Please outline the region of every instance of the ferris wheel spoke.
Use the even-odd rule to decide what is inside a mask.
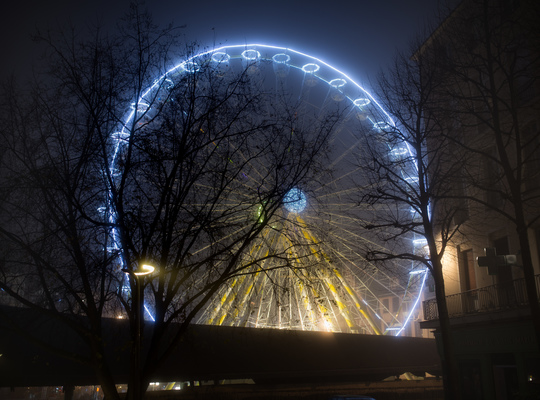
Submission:
[[[409,275],[410,265],[395,261],[383,269],[365,259],[361,248],[366,245],[390,253],[387,245],[362,227],[367,219],[386,211],[380,206],[362,203],[362,194],[371,187],[365,172],[363,158],[366,141],[380,140],[380,126],[393,126],[392,120],[367,91],[348,76],[322,60],[291,49],[261,45],[222,46],[194,55],[162,77],[161,82],[168,78],[178,100],[167,105],[180,104],[182,84],[196,91],[208,89],[208,77],[219,78],[231,100],[230,81],[242,76],[238,95],[241,100],[253,95],[257,102],[256,113],[236,109],[238,100],[221,103],[211,119],[201,118],[208,106],[198,101],[182,119],[189,118],[189,130],[197,129],[202,136],[195,138],[203,149],[191,164],[179,159],[178,164],[201,176],[194,183],[195,195],[179,213],[179,234],[191,224],[197,229],[207,228],[196,220],[200,212],[211,213],[214,224],[206,229],[189,255],[197,260],[211,259],[214,250],[235,251],[235,241],[253,227],[261,226],[261,233],[239,256],[238,271],[216,294],[198,317],[197,322],[219,325],[266,327],[285,329],[323,330],[385,334],[389,327],[403,326],[411,317],[402,318],[409,304],[418,304],[418,283],[426,280]],[[305,178],[288,187],[292,172],[287,170],[306,150],[291,151],[291,144],[305,137],[308,143],[326,129],[325,121],[333,121],[324,145],[325,156],[316,159]],[[112,147],[110,169],[114,181],[121,168],[120,160],[127,147],[129,134],[123,128],[111,136]],[[158,133],[162,123],[154,110],[131,110],[125,121],[143,120],[148,115],[144,131]],[[209,270],[191,278],[193,289],[204,287],[215,271]],[[390,296],[400,298],[399,308],[392,314],[382,299]],[[108,247],[122,253],[119,234],[113,229]],[[158,178],[144,171],[157,191],[168,171],[163,170]],[[135,103],[142,108],[158,89],[150,89]],[[227,112],[238,117],[237,125],[227,125]],[[143,184],[136,189],[150,200],[151,194]],[[269,198],[286,186],[289,192],[279,198]],[[177,197],[186,194],[173,185],[171,189]],[[156,137],[163,148],[169,139]],[[266,130],[269,121],[277,128]],[[214,198],[216,192],[226,193]],[[265,214],[267,204],[271,212]]]

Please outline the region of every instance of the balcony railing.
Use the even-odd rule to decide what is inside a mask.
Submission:
[[[480,313],[517,308],[527,306],[528,304],[524,279],[518,279],[506,284],[498,284],[447,296],[446,299],[449,317],[456,317]],[[436,299],[431,299],[423,302],[424,320],[437,320],[439,317]],[[535,278],[537,294],[540,292],[540,275],[536,275]]]

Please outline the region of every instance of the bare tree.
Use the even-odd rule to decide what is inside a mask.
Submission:
[[[383,252],[371,248],[370,257],[381,260],[403,257],[425,264],[434,278],[444,354],[454,384],[445,386],[447,390],[459,387],[449,339],[450,328],[444,298],[444,285],[441,260],[447,245],[486,238],[489,230],[511,222],[515,227],[519,245],[519,255],[537,339],[540,331],[539,306],[530,244],[532,229],[538,225],[538,159],[539,145],[535,119],[538,109],[538,99],[535,92],[538,82],[538,41],[540,37],[537,24],[539,9],[535,2],[496,2],[485,0],[463,1],[414,53],[413,60],[401,56],[391,71],[380,79],[380,96],[389,113],[397,119],[396,127],[386,127],[381,134],[382,143],[369,146],[374,190],[367,198],[376,208],[384,204],[389,211],[387,220],[367,225],[372,228],[393,227],[396,233],[388,239],[397,240],[397,252]],[[403,236],[411,233],[426,237],[428,251],[426,256],[400,251],[405,247]],[[407,154],[405,158],[397,159],[396,154]],[[401,149],[399,143],[407,143],[407,149]],[[448,391],[449,396],[458,396]]]
[[[96,31],[93,40],[78,43],[70,34],[62,38],[41,35],[51,51],[51,69],[37,81],[29,94],[10,86],[4,91],[2,140],[7,144],[2,160],[2,220],[0,235],[4,243],[0,287],[15,305],[33,309],[77,333],[89,351],[75,354],[55,348],[57,353],[93,367],[107,398],[119,398],[109,363],[120,349],[108,349],[109,338],[103,327],[104,318],[127,317],[130,323],[131,370],[129,380],[129,398],[139,398],[149,383],[150,377],[178,344],[192,319],[204,308],[213,294],[235,276],[291,266],[291,259],[299,260],[294,242],[265,253],[250,251],[268,239],[262,232],[269,229],[288,235],[280,220],[285,218],[281,207],[292,189],[311,179],[322,168],[325,145],[342,111],[335,108],[324,113],[298,107],[285,90],[268,92],[255,62],[234,70],[225,58],[201,57],[171,68],[170,59],[176,40],[172,29],[158,30],[147,14],[133,6],[118,38]],[[135,275],[145,263],[155,265],[158,271],[146,278]],[[153,322],[148,324],[142,294],[153,311]],[[141,332],[147,333],[147,347],[141,350]]]
[[[536,117],[539,107],[537,91],[538,81],[540,31],[537,22],[540,12],[539,4],[533,1],[511,2],[496,2],[484,0],[471,0],[465,2],[453,12],[447,22],[436,35],[437,49],[441,57],[441,67],[447,78],[444,93],[454,110],[453,121],[463,135],[448,135],[460,152],[468,154],[477,161],[464,165],[462,177],[469,190],[463,193],[463,198],[483,216],[483,226],[487,230],[505,220],[514,226],[518,237],[519,257],[536,334],[536,340],[540,345],[540,309],[537,292],[531,247],[532,228],[537,227],[540,217],[539,201],[540,191],[538,173],[540,146]],[[499,270],[499,274],[505,270],[511,274],[509,265]]]
[[[404,53],[397,54],[391,67],[379,75],[376,93],[383,107],[395,121],[395,125],[389,124],[375,124],[373,134],[377,140],[367,142],[359,163],[369,172],[370,180],[362,200],[376,210],[376,218],[364,222],[364,227],[377,233],[380,240],[387,244],[386,249],[374,245],[366,248],[367,258],[380,264],[382,269],[393,260],[411,260],[410,273],[421,276],[418,272],[428,271],[433,280],[439,315],[440,330],[443,347],[443,359],[446,399],[459,399],[459,376],[452,346],[451,331],[447,306],[442,260],[449,246],[459,233],[465,209],[461,202],[452,200],[462,188],[459,176],[465,158],[444,135],[453,128],[440,113],[444,108],[439,93],[445,78],[436,67],[437,59],[429,52],[419,51],[421,42],[416,42],[411,47],[414,57]],[[374,117],[374,121],[382,119]]]

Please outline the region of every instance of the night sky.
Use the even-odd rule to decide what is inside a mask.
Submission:
[[[373,79],[380,68],[390,61],[396,48],[406,49],[409,42],[421,28],[425,20],[433,16],[441,0],[351,0],[315,1],[275,0],[268,1],[252,0],[230,1],[203,0],[187,2],[183,1],[158,0],[146,3],[157,22],[173,22],[178,25],[187,25],[182,31],[188,42],[196,41],[204,48],[227,44],[259,43],[287,47],[318,57],[344,72],[366,88],[370,86],[368,80]],[[30,35],[38,28],[56,27],[69,21],[83,31],[100,21],[108,26],[114,27],[117,20],[127,9],[129,0],[76,0],[26,1],[10,1],[10,13],[5,9],[0,15],[0,48],[2,55],[0,73],[3,78],[12,72],[23,76],[31,70],[29,66],[39,52]]]

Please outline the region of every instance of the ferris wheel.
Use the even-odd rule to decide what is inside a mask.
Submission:
[[[419,316],[418,304],[428,274],[405,261],[397,260],[382,270],[364,259],[361,249],[367,244],[385,246],[361,226],[361,222],[373,217],[376,209],[362,204],[362,189],[367,183],[362,166],[365,142],[379,140],[381,132],[394,126],[392,119],[370,94],[348,76],[322,60],[292,49],[258,44],[225,46],[196,54],[168,71],[135,104],[126,121],[134,119],[138,113],[148,113],[148,124],[153,123],[146,99],[147,94],[165,87],[178,85],[182,78],[198,73],[208,65],[221,76],[244,74],[251,89],[260,92],[259,100],[267,104],[258,110],[264,117],[279,118],[286,115],[293,125],[306,132],[332,119],[332,129],[325,147],[325,165],[312,172],[310,181],[289,189],[280,203],[279,222],[270,221],[258,241],[245,251],[264,260],[264,254],[275,253],[288,254],[288,268],[273,268],[271,257],[225,283],[197,317],[196,322],[202,324],[287,329],[400,335],[407,333],[407,325]],[[228,201],[233,205],[235,201],[259,190],[262,177],[272,172],[262,157],[255,163],[247,163]],[[114,134],[117,146],[111,165],[116,169],[126,133],[119,131]],[[409,150],[404,146],[394,144],[388,148],[389,157],[398,157]],[[264,221],[266,205],[262,202],[253,208],[254,218]],[[196,88],[202,93],[209,88],[209,84],[203,81]],[[422,242],[411,237],[410,246],[421,246]],[[113,232],[112,246],[119,246]]]

